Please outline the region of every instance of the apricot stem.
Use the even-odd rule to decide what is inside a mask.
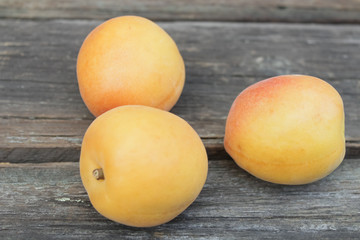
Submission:
[[[93,176],[97,179],[95,180],[104,180],[104,173],[102,168],[97,168],[99,169],[95,169],[93,172]]]

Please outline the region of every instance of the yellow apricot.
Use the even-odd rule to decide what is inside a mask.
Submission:
[[[179,98],[183,88],[185,79],[185,68],[183,60],[175,43],[165,31],[152,21],[138,16],[123,16],[108,20],[97,27],[86,37],[79,52],[77,62],[77,75],[80,92],[83,100],[92,114],[97,116],[113,108],[124,105],[145,105],[169,111],[176,103]]]
[[[340,95],[331,85],[320,79],[314,77],[301,75],[284,75],[261,81],[245,89],[235,100],[230,110],[226,124],[224,144],[226,150],[240,167],[257,177],[264,180],[275,183],[292,185],[309,183],[325,177],[338,167],[344,158],[345,150],[344,123],[344,114],[343,103]]]
[[[80,171],[83,184],[95,209],[104,216],[112,220],[129,226],[144,227],[155,226],[170,221],[186,209],[198,196],[205,182],[207,176],[208,164],[206,150],[199,136],[187,122],[172,113],[154,108],[143,106],[133,106],[129,105],[112,109],[95,119],[86,132],[82,144],[80,160]]]

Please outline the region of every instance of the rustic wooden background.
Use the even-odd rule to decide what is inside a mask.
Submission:
[[[209,0],[179,1],[149,0],[98,1],[94,0],[0,0],[0,230],[0,239],[101,239],[105,238],[204,239],[266,239],[270,238],[299,239],[360,239],[360,21],[360,0],[266,0],[229,0],[225,1]],[[187,72],[185,89],[179,101],[172,111],[186,120],[197,130],[206,145],[209,157],[209,174],[207,182],[198,199],[185,212],[169,223],[153,228],[130,228],[110,221],[99,215],[91,206],[80,180],[78,166],[79,153],[83,134],[93,119],[80,98],[75,75],[76,56],[83,40],[92,29],[106,19],[128,14],[147,17],[159,23],[175,40],[184,58]],[[238,168],[225,152],[222,145],[226,117],[231,104],[239,92],[254,82],[276,75],[292,73],[314,75],[327,81],[339,91],[343,98],[345,107],[347,156],[341,166],[327,178],[312,184],[301,186],[281,186],[260,181]]]

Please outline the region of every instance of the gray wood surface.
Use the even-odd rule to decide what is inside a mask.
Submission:
[[[360,0],[226,0],[178,0],[120,0],[76,0],[0,0],[0,239],[207,239],[359,239],[360,233],[360,45]],[[130,228],[105,219],[93,209],[80,180],[78,165],[79,153],[83,134],[93,119],[79,96],[75,73],[76,55],[85,36],[104,19],[129,14],[143,16],[157,21],[177,42],[186,64],[186,83],[182,96],[172,112],[187,120],[201,136],[209,155],[209,175],[204,188],[199,197],[185,212],[169,223],[153,228]],[[331,83],[342,95],[345,107],[347,157],[337,170],[325,179],[303,186],[285,186],[268,183],[257,179],[239,168],[224,151],[223,140],[226,117],[231,104],[238,93],[251,84],[263,79],[280,74],[305,74],[317,76]]]
[[[29,0],[25,1],[21,0],[0,0],[0,17],[7,18],[22,18],[39,19],[48,18],[87,19],[105,19],[122,15],[140,15],[155,20],[167,20],[171,21],[178,20],[227,21],[260,21],[267,22],[271,21],[290,22],[314,22],[337,23],[341,22],[354,23],[360,23],[360,0],[268,0],[264,1],[260,0],[228,0],[224,1],[212,0],[139,0],[135,1],[131,0],[107,0],[103,1],[93,0],[82,1],[64,0]]]
[[[325,179],[312,184],[301,186],[286,186],[271,184],[257,179],[242,170],[229,158],[219,158],[210,154],[208,179],[203,190],[198,198],[185,212],[169,223],[153,228],[136,228],[126,227],[106,219],[99,214],[92,208],[81,182],[77,163],[10,164],[0,164],[0,239],[13,239],[16,232],[16,239],[90,239],[120,239],[129,238],[136,239],[143,238],[166,239],[274,239],[358,239],[360,231],[360,188],[360,159],[345,159],[339,168]]]
[[[172,111],[186,120],[195,128],[207,145],[221,151],[226,117],[232,102],[240,91],[255,82],[273,76],[292,73],[313,75],[328,81],[340,92],[344,100],[346,117],[346,135],[350,156],[358,156],[360,143],[360,83],[358,67],[360,63],[360,27],[353,25],[332,25],[213,23],[183,22],[166,23],[159,23],[175,39],[184,58],[187,72],[185,88],[179,101]],[[79,94],[75,74],[76,56],[84,37],[101,21],[65,20],[33,21],[27,20],[3,20],[0,25],[0,161],[8,162],[77,161],[82,137],[93,118],[84,105]]]

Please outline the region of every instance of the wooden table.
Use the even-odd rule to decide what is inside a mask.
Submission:
[[[266,239],[270,238],[299,239],[360,239],[360,24],[360,0],[319,0],[315,1],[275,0],[262,1],[242,0],[219,1],[215,0],[178,1],[148,0],[101,1],[41,0],[0,0],[0,230],[0,239],[100,239],[133,238],[176,239]],[[125,14],[140,15],[158,22],[176,41],[186,63],[186,83],[182,96],[172,112],[187,120],[197,131],[206,145],[209,157],[209,175],[205,186],[199,197],[185,212],[169,223],[153,228],[131,228],[109,221],[97,213],[91,205],[79,178],[78,159],[83,134],[93,119],[80,98],[75,71],[77,53],[84,38],[92,29],[106,19]],[[343,98],[345,107],[347,156],[340,167],[328,177],[312,184],[301,186],[285,186],[272,184],[256,179],[236,166],[223,149],[224,125],[230,105],[239,92],[254,82],[276,75],[294,73],[313,75],[328,81],[339,91]]]

